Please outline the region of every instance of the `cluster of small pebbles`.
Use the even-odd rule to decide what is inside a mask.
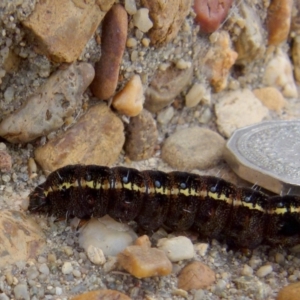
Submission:
[[[300,288],[300,249],[298,245],[290,249],[259,247],[248,256],[237,250],[233,251],[217,241],[198,240],[191,232],[168,233],[162,228],[151,236],[137,234],[136,224],[121,224],[108,217],[83,222],[75,219],[70,222],[55,222],[51,216],[30,215],[26,210],[26,198],[35,186],[45,181],[47,175],[58,168],[70,164],[122,165],[139,169],[182,170],[222,177],[236,184],[246,184],[236,177],[223,162],[223,149],[226,141],[236,129],[266,120],[299,118],[298,85],[300,80],[300,0],[212,0],[119,0],[100,0],[96,1],[68,0],[39,1],[33,0],[1,0],[0,5],[0,290],[0,300],[16,299],[35,300],[40,299],[73,300],[94,299],[237,299],[241,300],[298,299]]]

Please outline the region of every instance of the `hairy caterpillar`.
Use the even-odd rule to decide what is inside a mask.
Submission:
[[[291,195],[269,197],[264,193],[248,188],[240,188],[220,178],[183,172],[173,172],[167,173],[152,170],[140,171],[131,168],[121,167],[111,168],[93,165],[70,165],[59,169],[50,174],[46,181],[35,189],[29,196],[29,212],[42,212],[61,217],[75,216],[79,218],[101,217],[108,214],[117,221],[126,222],[135,220],[141,228],[149,232],[154,231],[163,225],[172,230],[186,230],[190,228],[194,229],[203,237],[219,239],[234,247],[252,249],[263,243],[274,245],[279,244],[289,246],[300,243],[300,197]]]

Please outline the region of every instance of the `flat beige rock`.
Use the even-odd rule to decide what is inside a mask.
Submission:
[[[18,211],[2,210],[0,216],[0,267],[4,267],[10,264],[12,264],[18,261],[26,261],[31,258],[36,259],[43,251],[45,244],[45,236],[37,223],[28,216]]]
[[[38,45],[38,50],[53,61],[58,62],[73,62],[78,58],[89,40],[92,36],[109,8],[113,5],[114,0],[87,1],[79,0],[48,0],[38,2],[33,13],[22,24],[32,31],[36,38]]]
[[[123,130],[124,126],[122,122],[110,109],[106,104],[102,103],[90,108],[85,115],[82,116],[75,125],[56,138],[51,140],[45,145],[35,150],[35,159],[47,174],[59,168],[69,164],[87,164],[112,165],[117,159],[122,149],[125,139]]]

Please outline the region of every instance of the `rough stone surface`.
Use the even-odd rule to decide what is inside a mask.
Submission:
[[[90,247],[93,246],[94,248],[101,249],[106,256],[112,256],[116,255],[122,251],[128,246],[132,244],[137,237],[133,229],[126,224],[120,223],[115,221],[106,215],[105,217],[98,219],[92,219],[80,229],[79,242],[80,246],[85,249],[86,252],[89,252]]]
[[[293,4],[293,0],[272,0],[268,9],[267,23],[268,35],[268,45],[278,45],[283,42],[286,41],[290,30],[292,8]]]
[[[300,289],[300,282],[295,282],[297,283],[292,283],[286,286],[280,290],[277,296],[276,300],[297,300],[299,299]]]
[[[36,93],[28,98],[22,107],[3,120],[0,125],[0,135],[12,143],[22,143],[30,141],[36,138],[49,133],[59,128],[64,124],[66,119],[71,116],[82,103],[82,95],[94,77],[94,71],[92,66],[86,63],[82,63],[78,65],[73,64],[65,70],[59,70],[49,78],[43,86],[38,89]]]
[[[298,92],[295,83],[293,75],[293,68],[290,60],[286,53],[285,53],[280,49],[278,49],[271,58],[266,65],[265,71],[263,79],[264,86],[272,86],[278,88],[286,98],[294,98],[298,96]]]
[[[192,289],[201,289],[206,288],[210,286],[214,283],[216,279],[214,271],[212,271],[209,267],[202,263],[198,261],[194,261],[182,269],[178,277],[178,287],[180,288],[188,291]]]
[[[81,117],[76,124],[65,132],[54,139],[49,141],[46,145],[40,147],[35,150],[35,159],[42,167],[45,173],[51,172],[65,165],[78,163],[85,164],[110,165],[116,161],[122,149],[125,140],[123,131],[124,127],[120,119],[103,103],[91,107],[86,114]]]
[[[300,31],[300,1],[298,0],[294,0],[296,1],[293,1],[292,13],[291,28],[290,30],[298,35],[299,35]]]
[[[103,299],[108,300],[131,300],[131,298],[124,294],[118,291],[106,289],[102,290],[103,289],[99,290],[96,290],[88,292],[85,293],[71,298],[71,300],[99,300]]]
[[[164,276],[170,274],[172,270],[172,265],[171,263],[163,251],[155,248],[151,248],[147,246],[143,246],[133,245],[134,246],[129,246],[122,252],[118,254],[118,260],[120,265],[127,271],[134,276],[138,278],[143,278],[155,276]]]
[[[234,0],[194,0],[194,8],[196,15],[195,21],[200,25],[200,31],[207,33],[211,33],[219,29],[221,22],[223,22],[226,17],[231,6]]]
[[[242,1],[239,6],[240,6],[240,10],[241,16],[243,19],[239,21],[242,22],[242,27],[239,35],[235,42],[234,41],[235,49],[238,52],[237,63],[245,65],[253,61],[254,60],[262,57],[266,50],[264,37],[263,32],[263,25],[261,20],[252,5],[248,5],[246,1]]]
[[[219,100],[219,101],[215,106],[215,111],[217,118],[217,124],[220,132],[226,137],[230,137],[233,132],[237,129],[246,126],[257,123],[261,121],[268,116],[268,109],[264,106],[261,103],[249,89],[243,89],[245,90],[234,91],[225,93]]]
[[[189,128],[182,130],[176,132],[166,140],[163,146],[161,155],[163,160],[169,164],[174,168],[180,170],[206,169],[217,164],[222,157],[223,150],[225,143],[224,139],[220,135],[213,131],[203,128],[196,127],[192,128]]]
[[[142,0],[142,5],[149,9],[150,17],[154,24],[149,33],[152,44],[158,45],[168,43],[176,37],[185,18],[188,14],[190,10],[191,4],[191,0],[176,0],[172,1],[154,0]]]
[[[298,36],[296,36],[293,42],[292,51],[292,57],[294,68],[294,72],[295,78],[298,84],[299,82],[300,84],[300,35]]]
[[[13,290],[14,290],[14,294],[16,299],[19,300],[30,300],[30,296],[27,284],[20,283],[15,286]]]
[[[115,109],[121,113],[131,117],[135,117],[142,111],[145,98],[144,93],[143,86],[139,75],[135,75],[126,83],[125,87],[114,96],[112,104]]]
[[[192,67],[187,69],[181,70],[178,69],[174,66],[170,66],[164,71],[158,70],[154,76],[152,81],[150,85],[146,91],[146,95],[145,108],[154,113],[158,111],[167,106],[174,101],[176,96],[187,86],[192,79],[193,71]]]
[[[101,56],[99,62],[96,63],[95,68],[95,78],[91,85],[91,90],[95,96],[101,100],[107,100],[113,95],[116,89],[118,81],[120,65],[122,60],[127,38],[128,24],[128,19],[126,11],[123,6],[119,4],[115,4],[106,15],[103,21],[101,44]]]
[[[214,88],[215,92],[219,92],[223,90],[227,87],[227,83],[229,72],[231,68],[237,59],[238,55],[231,47],[231,41],[229,35],[226,31],[215,32],[211,38],[213,42],[213,46],[209,50],[206,55],[204,59],[204,63],[206,67],[208,73],[208,77],[213,88]]]
[[[262,88],[254,90],[253,91],[254,95],[268,108],[275,111],[280,112],[282,109],[287,103],[283,96],[282,95],[276,88],[270,87],[264,87],[266,88]]]
[[[55,0],[48,0],[38,2],[33,13],[22,23],[33,32],[37,41],[39,52],[45,55],[50,59],[56,62],[73,62],[79,57],[89,39],[90,39],[99,25],[106,12],[113,4],[115,0],[85,1]]]
[[[18,211],[14,211],[2,210],[0,216],[0,238],[1,242],[0,247],[0,267],[4,267],[8,264],[12,264],[18,261],[25,261],[30,258],[35,258],[43,252],[45,245],[45,238],[43,233],[38,224],[29,217]]]
[[[194,248],[192,243],[191,240],[186,237],[182,236],[177,236],[179,237],[169,238],[164,238],[159,240],[157,244],[157,247],[165,252],[167,256],[170,260],[172,262],[177,262],[186,259],[190,259],[194,257]]]
[[[11,171],[12,165],[12,159],[8,152],[5,150],[1,150],[0,148],[0,171],[3,172],[7,172]]]
[[[152,157],[157,143],[158,136],[158,132],[155,120],[153,118],[151,113],[144,109],[137,117],[131,118],[130,123],[126,127],[126,139],[124,147],[127,156],[132,160],[143,160]]]

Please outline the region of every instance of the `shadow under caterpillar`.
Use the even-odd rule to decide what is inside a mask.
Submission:
[[[45,182],[37,187],[29,196],[29,212],[42,212],[62,218],[75,217],[86,219],[92,217],[101,217],[107,214],[116,220],[122,222],[135,220],[140,227],[148,232],[153,232],[163,225],[171,230],[181,230],[194,229],[203,237],[225,241],[229,245],[234,247],[252,249],[261,244],[292,246],[300,243],[300,197],[292,195],[270,197],[262,192],[247,188],[240,188],[222,179],[211,176],[201,176],[196,174],[184,172],[174,172],[166,173],[154,170],[140,171],[131,168],[121,167],[110,168],[96,165],[69,165],[52,172]]]

